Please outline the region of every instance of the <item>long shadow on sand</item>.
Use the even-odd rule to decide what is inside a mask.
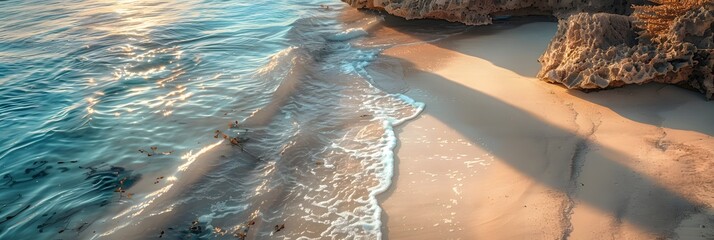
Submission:
[[[472,103],[469,110],[484,113],[477,116],[473,114],[465,114],[462,109],[428,107],[424,114],[430,114],[446,124],[456,129],[476,143],[480,142],[476,135],[493,143],[486,149],[499,159],[531,178],[551,188],[565,193],[576,202],[588,205],[614,217],[618,221],[630,223],[646,231],[666,236],[670,234],[688,214],[699,212],[707,206],[691,200],[621,163],[631,159],[626,154],[597,143],[577,134],[546,122],[516,107],[481,92],[429,72],[417,72],[434,82],[428,83],[410,80],[410,84],[415,88],[425,90],[433,98],[450,98],[455,97],[460,101]],[[493,49],[486,45],[476,51],[463,53],[490,61],[496,65],[513,71],[523,76],[534,76],[538,69],[536,59],[540,53],[527,50],[525,44],[519,46],[518,41],[537,41],[547,43],[553,34],[537,34],[533,35],[546,35],[548,39],[514,39],[513,47],[506,49]],[[694,124],[681,122],[663,121],[651,122],[646,114],[657,114],[656,109],[661,110],[660,101],[648,102],[650,106],[642,108],[637,113],[646,116],[628,115],[621,113],[629,111],[638,104],[604,105],[612,102],[605,99],[616,95],[595,93],[588,94],[572,93],[577,96],[599,104],[607,106],[633,120],[670,128],[680,128],[700,131],[702,123]],[[610,198],[596,195],[578,194],[578,189],[588,186],[579,179],[580,168],[590,162],[596,163],[611,171],[603,174],[602,181],[611,181],[607,176],[615,176],[622,181],[610,185],[605,191],[615,192]],[[475,30],[465,33],[462,37],[484,36],[506,29],[517,28],[520,24],[501,26],[485,26],[483,30]],[[572,155],[565,157],[551,157],[547,151],[562,147],[572,149]],[[535,64],[528,66],[516,66],[513,58],[532,58]],[[507,142],[499,137],[505,134],[512,134],[523,137],[520,143]],[[654,85],[643,89],[641,94],[651,93],[658,90],[661,86]],[[447,43],[438,42],[433,45],[451,50],[454,40]],[[674,102],[664,108],[674,109],[684,102]],[[407,60],[401,59],[406,69],[414,69]],[[510,146],[530,146],[526,149],[514,149]],[[392,187],[383,197],[388,197],[394,192]],[[399,21],[393,19],[386,22],[386,27],[390,27],[389,21]],[[523,156],[547,156],[540,158]],[[401,30],[396,31],[409,32],[409,29]],[[570,234],[565,229],[564,236]],[[713,135],[706,131],[702,133]]]
[[[499,159],[526,175],[551,188],[567,194],[576,201],[589,205],[613,216],[619,221],[631,223],[649,232],[668,235],[687,214],[698,212],[705,206],[686,198],[644,175],[619,162],[630,158],[625,154],[591,141],[570,131],[548,123],[520,109],[500,100],[440,76],[425,72],[418,73],[430,75],[428,79],[438,82],[438,88],[433,84],[414,83],[414,87],[426,90],[431,97],[442,98],[455,97],[461,101],[472,103],[470,111],[485,113],[481,115],[465,114],[463,110],[450,108],[433,109],[428,106],[424,114],[429,114],[455,129],[460,130],[463,136],[469,137],[472,142],[477,143],[481,141],[476,136],[489,140],[490,144],[486,149]],[[602,190],[616,193],[605,195],[619,197],[615,199],[594,195],[579,195],[577,190],[589,185],[581,180],[578,175],[582,166],[591,161],[597,161],[598,165],[610,170],[602,176],[604,182],[609,182],[608,176],[613,176],[623,181],[611,183],[610,188]],[[566,157],[549,155],[550,150],[562,148],[572,148],[572,154]],[[508,142],[498,138],[505,134],[515,134],[523,137],[521,142]],[[530,146],[526,149],[515,149],[511,146]],[[590,152],[590,148],[599,150]]]
[[[683,113],[679,114],[675,113],[681,111],[684,106],[688,112],[704,113],[709,112],[712,106],[710,102],[701,101],[704,97],[697,94],[688,94],[674,86],[668,86],[660,84],[648,84],[644,86],[629,86],[619,89],[613,89],[597,92],[586,93],[574,90],[569,93],[580,98],[609,108],[622,116],[634,121],[667,128],[695,131],[714,137],[714,128],[711,123],[714,122],[714,114],[693,116]],[[493,25],[476,27],[447,41],[438,42],[433,45],[446,49],[454,49],[455,44],[460,44],[459,40],[470,38],[467,44],[473,44],[468,48],[460,48],[460,53],[472,56],[486,60],[497,66],[507,69],[522,76],[531,78],[535,77],[540,69],[537,59],[545,50],[556,30],[556,24],[551,22],[544,22],[545,19],[517,19],[513,22],[497,22]],[[522,27],[528,23],[549,26],[547,27]],[[543,44],[541,48],[531,48],[534,42]],[[532,60],[532,64],[522,65],[522,59]],[[518,31],[506,31],[516,28]],[[496,45],[509,47],[492,47]],[[614,96],[621,99],[614,100]]]
[[[436,42],[432,45],[447,49],[452,49],[465,42],[460,40],[469,39],[470,48],[460,48],[460,53],[472,56],[486,60],[497,66],[507,69],[524,77],[534,78],[540,69],[540,65],[537,61],[546,48],[557,29],[555,20],[547,17],[519,17],[495,22],[491,25],[471,27],[463,33],[452,37],[447,41]],[[580,91],[570,91],[571,94],[583,99],[611,109],[622,116],[634,121],[667,128],[695,131],[714,137],[714,128],[711,123],[714,122],[714,114],[707,115],[703,114],[693,117],[683,113],[677,114],[685,104],[688,111],[702,113],[711,111],[711,103],[702,101],[692,105],[692,99],[703,99],[703,96],[695,94],[683,94],[679,91],[673,90],[674,86],[664,87],[659,84],[648,84],[644,86],[637,86],[600,92],[584,93]],[[434,20],[406,20],[392,16],[385,16],[382,27],[391,29],[418,38],[422,32],[440,28],[453,29],[459,29],[460,24]],[[612,96],[617,95],[609,92],[622,93],[630,96],[613,102]],[[535,24],[548,25],[548,27],[535,28],[523,27],[528,24]],[[665,118],[661,115],[665,112],[675,112],[667,115],[673,117]],[[535,43],[541,43],[542,47],[538,48],[530,47]],[[528,59],[532,64],[522,65],[523,59]],[[496,40],[498,45],[507,47],[493,47]],[[371,11],[365,14],[379,14]],[[663,95],[662,90],[668,93]]]

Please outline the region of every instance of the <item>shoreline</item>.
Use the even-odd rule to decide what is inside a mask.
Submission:
[[[395,149],[395,169],[392,184],[379,198],[382,209],[384,235],[388,238],[494,239],[531,237],[544,238],[646,238],[667,237],[714,238],[712,211],[714,178],[706,175],[714,169],[714,150],[706,146],[714,146],[714,127],[705,123],[714,121],[714,108],[697,93],[672,86],[651,84],[587,93],[572,91],[534,79],[540,65],[536,61],[556,31],[556,22],[521,23],[505,22],[476,28],[440,41],[389,48],[379,58],[383,61],[400,61],[408,88],[406,95],[427,105],[422,115],[396,128],[399,143]]]

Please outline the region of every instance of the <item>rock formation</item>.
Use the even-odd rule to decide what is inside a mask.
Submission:
[[[675,19],[667,33],[652,39],[640,36],[629,15],[633,4],[643,4],[645,0],[342,0],[354,7],[382,10],[394,15],[410,19],[433,18],[473,25],[490,24],[494,16],[515,15],[552,15],[559,18],[558,31],[546,51],[539,59],[542,65],[538,77],[546,81],[563,84],[569,88],[583,90],[616,87],[628,84],[641,84],[649,82],[657,82],[675,84],[696,89],[706,94],[707,99],[714,97],[714,40],[712,26],[714,19],[714,0],[691,10]]]
[[[509,15],[554,15],[560,17],[564,17],[571,13],[584,12],[606,12],[623,14],[629,12],[631,4],[640,4],[644,0],[342,0],[355,8],[363,8],[383,10],[391,14],[409,19],[421,19],[425,18],[440,19],[472,25],[478,25],[491,24],[492,16]]]
[[[714,4],[706,4],[677,18],[668,33],[651,40],[639,38],[629,16],[603,13],[592,14],[584,13],[577,14],[559,22],[557,34],[539,60],[543,66],[537,77],[547,81],[561,83],[571,89],[595,89],[621,86],[627,84],[641,84],[649,82],[657,82],[681,85],[694,88],[706,94],[707,98],[711,99],[714,92],[714,55],[712,51],[714,47],[712,25],[714,21]]]

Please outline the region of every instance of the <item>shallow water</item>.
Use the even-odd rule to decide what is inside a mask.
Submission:
[[[272,238],[344,238],[381,239],[380,210],[375,196],[389,187],[396,139],[392,127],[417,115],[425,107],[398,93],[403,91],[380,87],[386,81],[399,82],[405,79],[374,79],[366,69],[384,48],[395,41],[375,40],[372,35],[385,18],[372,14],[355,15],[343,22],[343,4],[330,0],[256,1],[178,1],[124,0],[116,1],[0,1],[0,149],[0,237],[91,238],[113,239],[167,237],[172,238]],[[283,224],[285,228],[275,232],[275,226]]]

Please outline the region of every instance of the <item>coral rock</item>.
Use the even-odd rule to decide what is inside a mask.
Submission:
[[[712,16],[712,4],[695,9],[676,19],[670,32],[651,41],[644,39],[638,39],[630,17],[621,15],[602,13],[593,14],[585,13],[577,14],[559,22],[557,33],[543,55],[538,60],[543,65],[538,77],[546,81],[560,83],[572,89],[595,89],[621,86],[627,84],[641,84],[649,82],[657,82],[681,85],[694,88],[706,94],[709,99],[714,92],[714,80],[712,76],[713,57],[712,52],[712,30],[711,25],[714,20]]]
[[[382,0],[342,0],[354,7],[383,10],[391,14],[409,19],[419,19],[423,18],[442,19],[472,25],[491,24],[493,16],[522,15],[553,15],[559,17],[558,31],[546,51],[539,59],[543,67],[537,76],[546,81],[560,83],[572,89],[597,89],[652,82],[675,84],[696,89],[706,94],[709,100],[714,96],[714,40],[712,26],[714,20],[713,1],[698,7],[675,19],[667,34],[651,39],[642,38],[637,32],[630,16],[617,14],[630,14],[632,4],[644,4],[645,0]]]
[[[576,12],[597,12],[628,13],[631,5],[643,2],[643,0],[342,0],[355,8],[363,8],[383,10],[391,14],[409,19],[421,19],[425,18],[440,19],[472,25],[483,25],[492,23],[492,16],[503,15],[553,15],[561,17]]]

